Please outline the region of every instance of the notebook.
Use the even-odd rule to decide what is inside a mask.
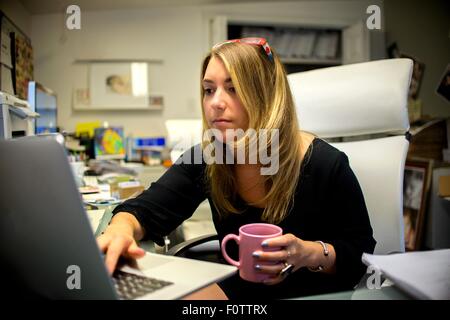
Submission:
[[[0,140],[0,213],[0,248],[3,261],[9,270],[13,270],[27,288],[44,298],[61,299],[178,299],[201,288],[230,276],[238,270],[233,266],[169,256],[147,252],[145,257],[130,265],[123,265],[113,279],[108,275],[92,229],[71,171],[63,145],[62,138],[46,137],[26,137],[13,140]]]

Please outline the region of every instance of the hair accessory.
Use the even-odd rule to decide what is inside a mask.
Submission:
[[[273,60],[273,55],[270,47],[266,39],[265,38],[249,37],[248,38],[234,39],[228,40],[218,43],[212,47],[215,49],[225,44],[230,43],[241,43],[253,45],[257,45],[262,46],[267,55],[272,62]]]

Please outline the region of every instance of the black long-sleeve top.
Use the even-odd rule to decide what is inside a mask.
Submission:
[[[279,224],[284,234],[291,233],[303,240],[320,240],[333,245],[336,253],[336,274],[332,275],[311,272],[306,268],[302,268],[291,274],[280,284],[270,286],[248,282],[235,275],[219,284],[229,298],[286,298],[351,289],[358,282],[365,272],[365,268],[361,261],[362,252],[373,253],[376,242],[373,237],[367,210],[362,192],[356,177],[350,167],[347,156],[321,139],[315,138],[308,150],[309,157],[302,164],[300,178],[294,198],[294,203],[287,217]],[[127,201],[115,208],[114,213],[125,211],[133,214],[145,230],[145,239],[151,239],[162,246],[164,237],[192,215],[200,203],[207,198],[210,203],[213,219],[220,241],[229,233],[239,234],[239,227],[248,223],[261,222],[262,209],[246,205],[243,213],[220,216],[212,202],[205,176],[206,164],[189,164],[177,162],[165,174],[138,197]],[[227,245],[227,250],[234,259],[238,259],[237,246],[233,241]],[[200,145],[186,151],[192,154],[199,151]],[[240,205],[245,204],[242,199]]]

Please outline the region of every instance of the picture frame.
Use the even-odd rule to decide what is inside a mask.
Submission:
[[[406,251],[411,251],[420,250],[422,247],[422,242],[428,197],[431,181],[433,160],[429,159],[415,158],[408,158],[405,163],[403,193],[403,209],[404,231],[405,247]]]
[[[15,74],[14,72],[15,80],[15,94],[21,99],[28,100],[28,84],[34,77],[33,50],[30,39],[24,35],[20,33],[16,33],[11,41],[14,41],[15,60]]]
[[[440,79],[441,79],[438,86],[436,90],[436,93],[443,98],[444,98],[447,103],[450,102],[450,64],[448,64],[445,69],[443,74]]]
[[[425,64],[417,59],[417,58],[411,55],[404,53],[400,53],[400,58],[408,58],[412,60],[413,62],[413,71],[412,75],[408,94],[409,98],[413,99],[417,99],[418,98],[421,85],[424,72],[425,68]]]
[[[122,62],[107,62],[103,63],[99,62],[90,64],[89,75],[89,86],[92,106],[111,108],[121,108],[125,107],[142,108],[147,108],[149,105],[148,97],[149,93],[148,80],[148,64],[144,63]]]
[[[146,60],[92,60],[78,60],[74,63],[81,68],[79,73],[85,72],[87,81],[84,85],[81,81],[73,88],[73,105],[75,110],[142,110],[146,109],[161,110],[164,106],[164,95],[159,92],[160,84],[158,80],[161,76],[161,72],[160,61]]]

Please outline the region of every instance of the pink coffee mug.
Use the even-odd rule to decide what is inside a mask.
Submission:
[[[221,244],[221,251],[226,261],[235,266],[238,267],[240,276],[242,279],[253,282],[261,282],[270,277],[271,275],[259,272],[255,269],[255,265],[258,264],[263,265],[272,263],[266,262],[257,262],[257,258],[253,257],[253,252],[258,251],[275,251],[281,248],[262,248],[261,244],[264,240],[280,236],[282,235],[282,229],[276,225],[261,223],[255,223],[253,224],[247,224],[240,227],[238,236],[234,234],[229,234],[224,237]],[[226,252],[226,244],[229,240],[234,240],[239,246],[239,261],[236,261],[230,258]]]

